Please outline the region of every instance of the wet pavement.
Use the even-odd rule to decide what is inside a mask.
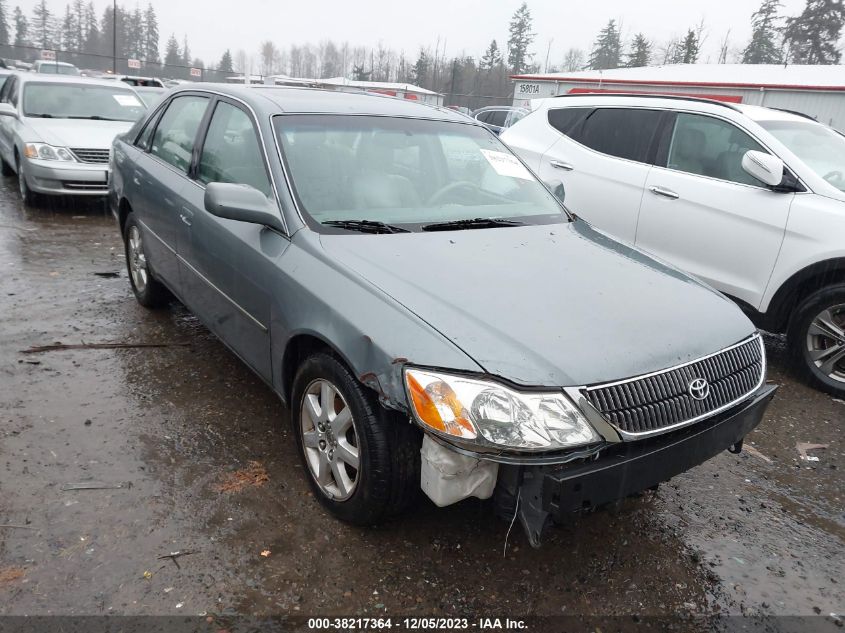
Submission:
[[[639,498],[550,531],[542,550],[531,550],[520,530],[514,528],[505,547],[508,525],[493,518],[491,504],[472,499],[442,510],[425,501],[409,514],[373,530],[354,528],[330,519],[310,493],[283,410],[273,393],[178,303],[155,313],[138,306],[130,292],[120,240],[113,220],[98,203],[23,209],[13,179],[1,179],[0,194],[0,614],[275,614],[395,616],[404,615],[604,615],[729,614],[820,615],[832,623],[845,609],[843,585],[845,404],[796,382],[785,371],[782,341],[769,336],[770,380],[783,385],[761,426],[745,441],[753,449],[738,456],[726,453]],[[112,342],[175,344],[162,348],[65,350],[21,355],[25,348],[58,342],[69,344]],[[800,460],[798,442],[829,445],[807,453],[819,461]],[[96,489],[68,490],[69,484],[93,485]]]

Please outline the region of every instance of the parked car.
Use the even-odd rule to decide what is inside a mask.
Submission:
[[[5,176],[17,174],[21,197],[25,204],[33,204],[41,194],[62,195],[106,195],[109,170],[109,149],[115,136],[128,131],[146,109],[130,86],[84,78],[27,74],[12,74],[0,89],[0,169]]]
[[[1,70],[0,71],[0,88],[2,88],[2,86],[11,74],[12,74],[11,71]]]
[[[535,546],[549,517],[562,518],[650,487],[730,447],[739,450],[744,436],[759,423],[775,387],[765,385],[765,351],[755,327],[730,300],[682,273],[612,239],[569,215],[562,205],[488,129],[458,113],[380,96],[290,88],[207,85],[177,89],[114,145],[110,204],[124,238],[130,285],[139,303],[150,308],[166,305],[172,292],[288,404],[294,436],[316,497],[337,517],[368,525],[407,506],[421,487],[437,505],[496,494],[499,509],[511,520],[517,513]]]
[[[506,106],[488,106],[473,111],[470,116],[482,123],[497,135],[524,117],[529,111],[523,108]]]
[[[808,117],[772,109],[697,99],[615,95],[587,95],[547,99],[537,104],[537,109],[502,137],[546,182],[563,182],[568,206],[577,214],[622,241],[649,252],[697,276],[734,299],[761,329],[786,334],[794,368],[812,384],[838,397],[845,397],[845,137]]]
[[[107,79],[111,79],[121,81],[135,87],[147,87],[164,89],[166,84],[157,78],[137,76],[113,74],[109,73],[110,74],[105,74],[100,78]]]
[[[41,74],[54,74],[75,76],[79,76],[80,72],[75,65],[65,62],[42,60],[38,60],[33,63],[32,70],[33,72]]]
[[[138,86],[134,88],[136,93],[141,99],[146,107],[148,108],[152,107],[160,101],[168,89],[163,87]]]

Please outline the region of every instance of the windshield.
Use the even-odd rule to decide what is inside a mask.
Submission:
[[[144,105],[132,91],[126,88],[94,85],[55,83],[26,83],[23,92],[23,104],[24,116],[33,117],[108,120],[134,122],[146,111]]]
[[[300,207],[317,223],[359,220],[397,225],[413,230],[427,224],[482,218],[514,220],[520,223],[554,222],[562,219],[561,206],[503,144],[483,127],[440,121],[370,116],[316,115],[285,115],[274,118],[277,133]]]
[[[773,135],[818,175],[840,190],[845,192],[845,137],[828,127],[814,122],[784,121],[758,121],[759,124]]]
[[[78,70],[75,66],[69,65],[50,63],[40,64],[37,72],[44,74],[51,74],[72,75],[77,76],[80,74]]]

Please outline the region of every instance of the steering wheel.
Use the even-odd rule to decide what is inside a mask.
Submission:
[[[443,202],[445,198],[454,192],[461,190],[469,190],[476,191],[480,189],[478,185],[469,181],[457,181],[446,185],[434,193],[429,199],[428,204],[433,205]]]
[[[845,185],[845,174],[841,171],[835,170],[829,172],[823,176],[823,179],[838,188],[842,188],[843,185]]]

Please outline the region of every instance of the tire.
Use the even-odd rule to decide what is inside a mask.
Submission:
[[[359,383],[338,359],[326,352],[319,352],[307,358],[298,369],[293,385],[291,403],[291,422],[301,458],[314,494],[333,515],[346,522],[357,525],[373,525],[406,509],[419,496],[421,432],[405,419],[384,409],[371,391]],[[347,409],[351,414],[351,429],[342,430],[343,424],[324,424],[325,434],[318,429],[321,420],[342,420]],[[358,469],[340,457],[352,448],[357,450]],[[323,415],[324,384],[337,391],[328,398],[327,416]],[[338,473],[342,468],[353,487],[346,491],[338,482]],[[319,475],[320,463],[327,469],[331,478]],[[329,452],[334,446],[337,453],[332,467]],[[329,433],[331,429],[342,431],[339,436]]]
[[[21,200],[25,206],[34,207],[39,203],[40,199],[39,195],[31,190],[28,183],[25,171],[24,165],[18,157],[16,166]]]
[[[822,288],[805,299],[796,309],[792,316],[788,333],[788,342],[792,365],[797,374],[811,385],[836,397],[845,398],[845,284]],[[820,334],[819,324],[824,328],[825,334]]]
[[[133,213],[129,213],[124,228],[124,249],[129,280],[133,293],[140,304],[147,308],[157,308],[166,306],[172,297],[166,287],[153,277],[150,261],[144,248],[143,234]]]

